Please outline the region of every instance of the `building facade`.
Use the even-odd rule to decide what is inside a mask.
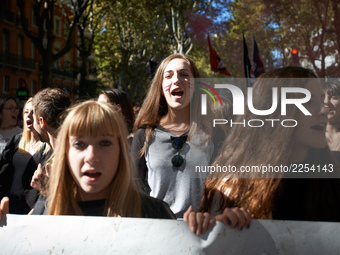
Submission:
[[[0,33],[2,38],[0,42],[0,95],[10,95],[19,99],[24,100],[35,94],[42,88],[40,67],[42,64],[41,57],[38,50],[29,37],[26,36],[21,25],[20,12],[17,6],[17,1],[7,0],[0,0]],[[70,51],[53,63],[52,74],[52,83],[50,87],[58,87],[66,91],[73,97],[78,85],[77,73],[76,72],[79,60],[77,49],[74,46]],[[53,42],[53,53],[60,51],[65,44],[68,36],[68,26],[66,22],[61,8],[56,5],[53,12],[54,16],[53,34],[55,38]],[[28,30],[38,34],[38,28],[32,6],[35,0],[25,0],[24,16],[28,26]],[[75,32],[74,44],[76,44],[78,35]],[[72,15],[71,10],[67,9],[67,15]]]

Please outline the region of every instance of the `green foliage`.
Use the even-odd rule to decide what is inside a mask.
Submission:
[[[95,44],[96,64],[99,71],[99,78],[102,86],[119,88],[127,92],[131,100],[142,100],[146,92],[149,82],[149,76],[148,61],[150,60],[159,63],[168,55],[176,52],[185,53],[189,53],[192,48],[192,35],[188,28],[188,23],[189,15],[202,11],[210,1],[197,0],[165,1],[157,0],[147,1],[130,0],[132,1],[97,1],[97,6],[101,11],[95,18],[101,20],[101,28],[95,37]]]

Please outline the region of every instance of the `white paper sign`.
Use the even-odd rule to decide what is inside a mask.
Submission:
[[[287,221],[253,220],[249,229],[233,229],[218,222],[211,231],[199,237],[190,232],[186,222],[174,220],[98,217],[68,216],[31,216],[6,215],[7,225],[0,227],[0,254],[78,254],[195,254],[310,254],[340,254],[340,223],[302,222]]]

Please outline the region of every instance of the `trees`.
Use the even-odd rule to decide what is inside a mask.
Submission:
[[[211,0],[171,0],[169,1],[158,1],[158,13],[160,13],[160,17],[163,16],[166,24],[166,29],[170,40],[173,53],[189,54],[193,47],[193,38],[194,34],[190,33],[189,20],[192,16],[205,14],[211,6]]]
[[[75,45],[78,50],[81,61],[79,69],[80,79],[79,81],[78,92],[79,97],[86,97],[93,96],[96,92],[96,86],[97,84],[96,79],[94,80],[89,79],[89,75],[96,75],[91,73],[89,59],[93,52],[93,47],[95,35],[99,27],[100,20],[95,18],[96,15],[103,15],[106,11],[96,8],[95,7],[94,0],[89,0],[87,7],[84,11],[77,24],[77,28],[79,35],[79,43]]]
[[[188,29],[188,15],[193,13],[193,8],[197,13],[202,6],[209,2],[201,0],[178,0],[168,1],[154,0],[148,1],[144,0],[140,1],[135,0],[127,1],[108,1],[101,1],[97,3],[97,8],[105,8],[106,12],[104,17],[102,17],[100,32],[96,35],[95,44],[95,49],[98,68],[100,72],[100,78],[103,84],[116,87],[122,89],[128,93],[131,99],[137,99],[141,100],[145,94],[149,79],[148,64],[149,59],[159,63],[163,58],[172,53],[178,52],[188,54],[193,47],[192,40],[192,35]]]
[[[21,13],[20,18],[24,33],[32,42],[36,47],[41,57],[42,62],[39,68],[39,70],[42,76],[42,87],[47,87],[51,86],[52,76],[52,67],[54,62],[71,50],[74,45],[75,29],[80,19],[90,0],[75,0],[71,1],[63,0],[35,0],[32,6],[34,19],[37,26],[37,32],[28,29],[27,18],[25,15],[25,8],[32,9],[26,6],[28,2],[25,3],[25,0],[17,0],[17,5]],[[55,35],[54,32],[54,24],[55,8],[59,8],[59,4],[62,8],[67,5],[72,8],[73,12],[72,17],[67,16],[68,12],[64,12],[64,17],[68,19],[70,25],[68,30],[69,32],[67,36],[66,42],[58,52],[54,52]]]
[[[255,35],[257,43],[260,49],[261,59],[263,60],[266,67],[272,67],[277,65],[273,52],[275,51],[274,39],[274,28],[270,26],[270,21],[264,12],[265,7],[264,4],[256,0],[241,0],[237,1],[220,1],[215,7],[215,16],[219,17],[211,28],[210,33],[215,35],[211,37],[215,48],[227,68],[233,77],[244,77],[243,54],[243,32],[245,35],[249,51],[249,56],[251,60],[251,45],[252,35]],[[226,16],[225,19],[220,18]],[[215,76],[217,74],[209,74]]]
[[[339,50],[340,34],[340,20],[339,15],[336,15],[340,8],[337,0],[299,0],[295,1],[281,0],[264,0],[266,5],[267,15],[276,26],[276,33],[278,36],[276,41],[278,46],[280,44],[283,57],[283,65],[290,64],[290,57],[287,49],[297,48],[300,53],[299,55],[300,61],[305,60],[308,65],[316,71],[319,77],[325,77],[326,73],[326,57],[334,55]]]
[[[102,2],[98,7],[107,9],[105,15],[102,19],[100,32],[96,35],[95,44],[96,62],[100,73],[99,77],[104,85],[115,87],[122,89],[127,92],[131,99],[142,99],[149,79],[148,70],[148,59],[160,60],[169,53],[170,48],[164,35],[164,23],[155,12],[155,8],[152,2],[132,0],[133,1],[119,1],[111,2],[109,6]]]

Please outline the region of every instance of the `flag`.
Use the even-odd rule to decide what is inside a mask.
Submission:
[[[254,34],[253,36],[252,46],[253,68],[255,77],[259,77],[261,74],[265,72],[264,65],[260,57],[258,47],[254,37]]]
[[[209,36],[208,35],[208,40],[210,56],[210,60],[211,70],[215,72],[216,72],[230,76],[232,76],[231,75],[224,65],[216,51],[211,45]]]
[[[244,60],[244,68],[245,76],[246,78],[250,78],[251,76],[251,64],[248,54],[248,50],[244,35],[243,33],[243,44],[244,50],[243,54]]]

